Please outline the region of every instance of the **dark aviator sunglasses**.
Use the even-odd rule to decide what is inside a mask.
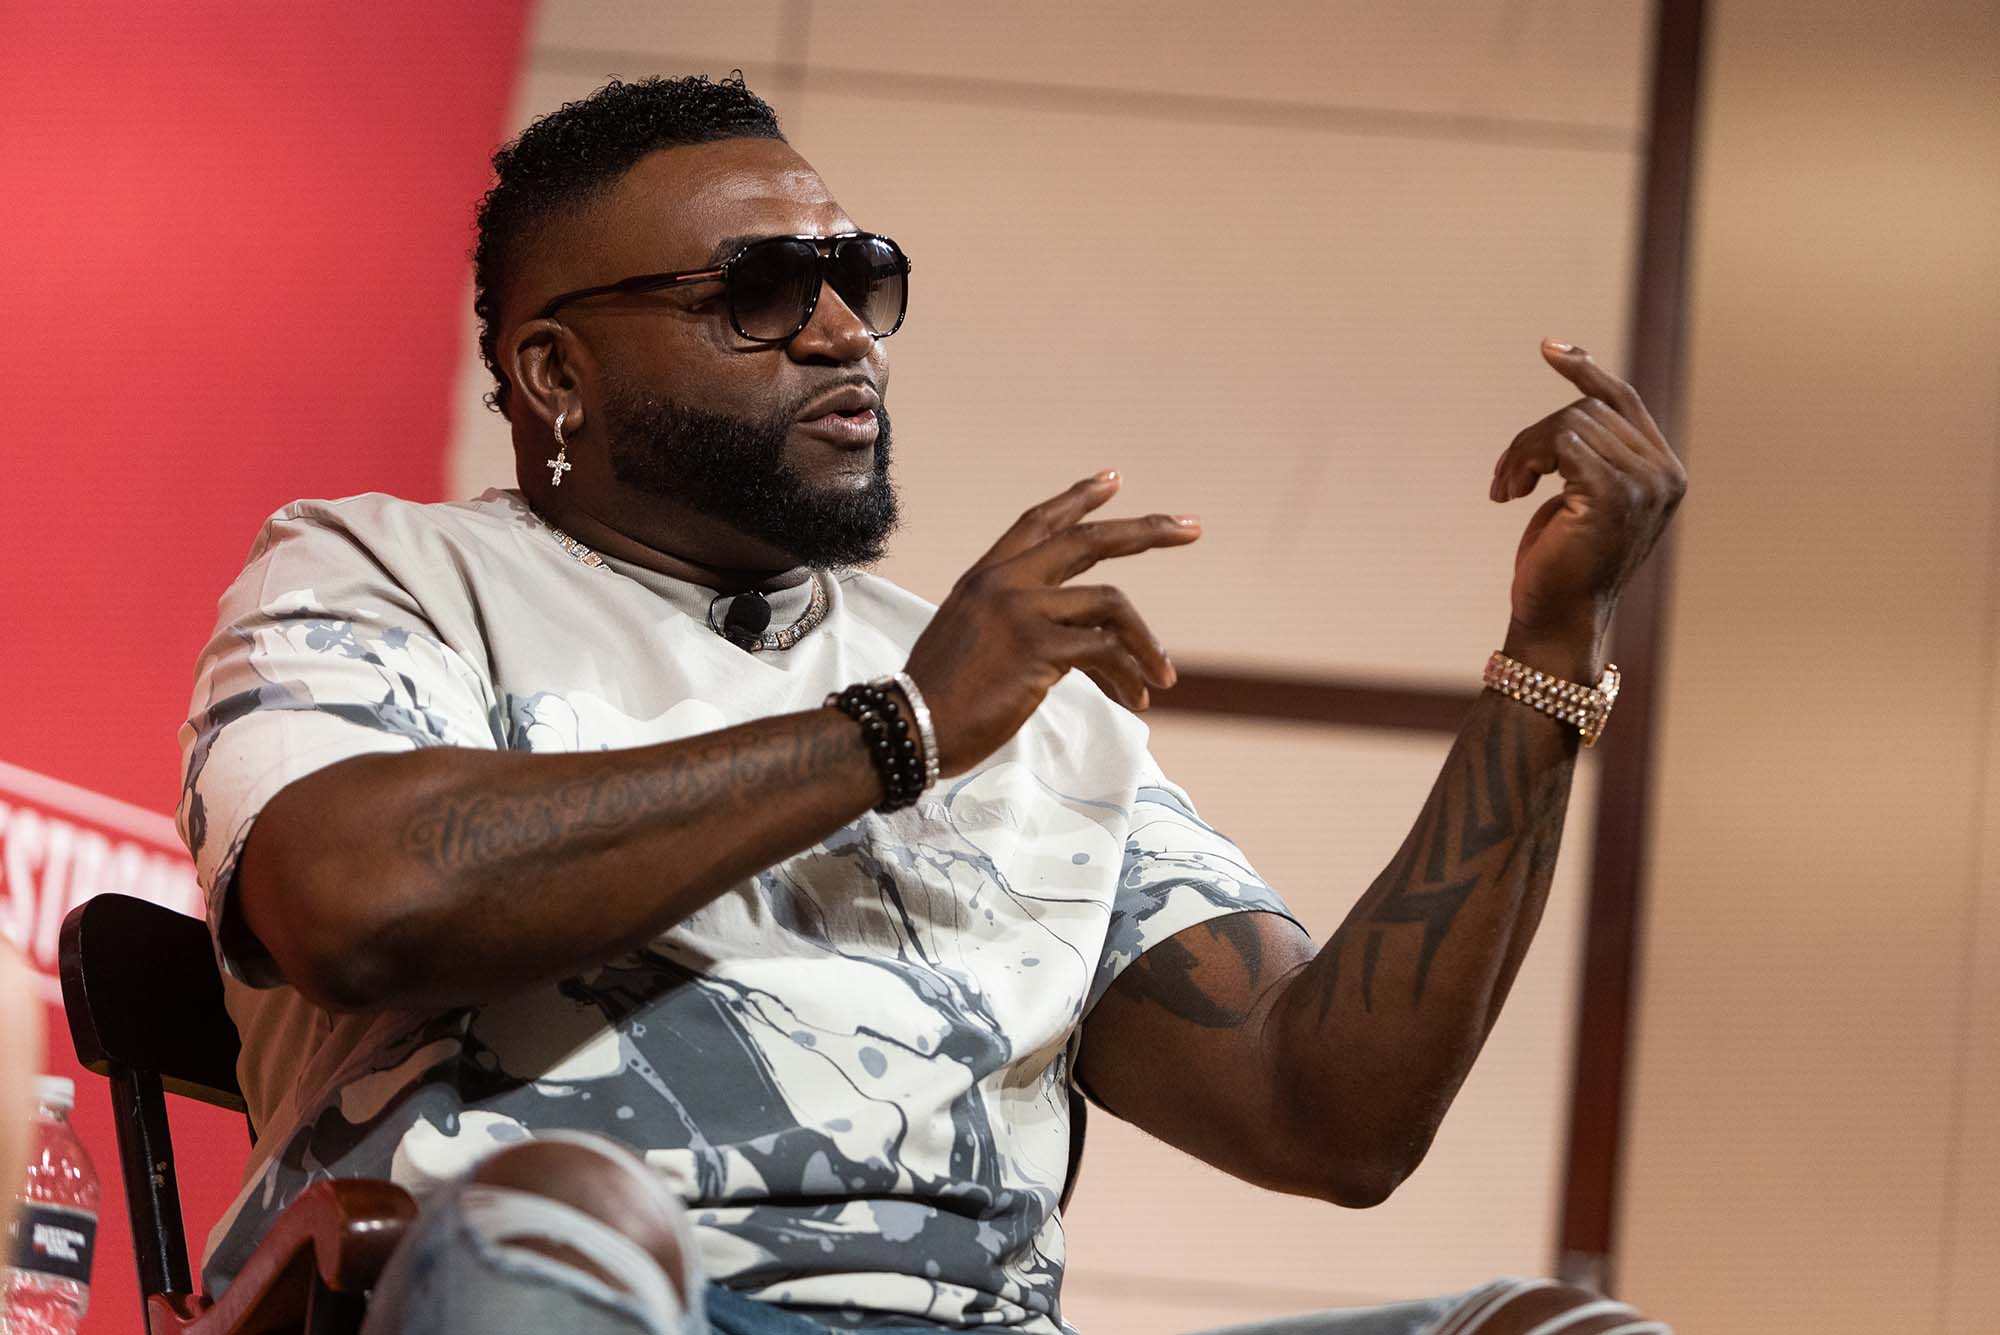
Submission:
[[[828,237],[780,236],[749,241],[718,266],[697,270],[642,275],[561,294],[544,305],[534,318],[548,318],[568,303],[603,295],[640,293],[700,282],[721,281],[731,325],[737,334],[752,342],[787,343],[810,324],[822,286],[829,286],[875,338],[885,338],[895,333],[906,315],[910,261],[892,239],[876,234],[857,232]]]

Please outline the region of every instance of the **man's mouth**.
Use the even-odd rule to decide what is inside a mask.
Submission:
[[[879,433],[879,421],[873,408],[854,411],[832,411],[801,419],[798,425],[804,431],[843,448],[860,448],[873,445]]]
[[[844,448],[858,448],[873,445],[879,433],[878,408],[880,404],[879,394],[870,386],[850,384],[836,389],[811,401],[801,413],[798,424],[807,432]]]

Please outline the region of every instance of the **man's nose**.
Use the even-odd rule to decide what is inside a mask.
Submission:
[[[845,364],[857,362],[867,357],[877,340],[829,284],[823,282],[812,318],[788,346],[788,352],[795,361],[830,360]]]

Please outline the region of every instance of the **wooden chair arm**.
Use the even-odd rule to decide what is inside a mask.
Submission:
[[[408,1193],[390,1182],[374,1180],[327,1180],[310,1186],[281,1214],[222,1296],[214,1301],[182,1295],[155,1295],[148,1304],[150,1335],[251,1335],[301,1326],[315,1278],[331,1292],[358,1295],[371,1288],[418,1210]]]

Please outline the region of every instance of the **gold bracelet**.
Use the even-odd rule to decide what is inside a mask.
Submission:
[[[1578,728],[1585,747],[1594,746],[1601,737],[1619,691],[1621,675],[1615,664],[1607,665],[1595,688],[1543,673],[1496,650],[1489,658],[1483,674],[1484,686]]]

